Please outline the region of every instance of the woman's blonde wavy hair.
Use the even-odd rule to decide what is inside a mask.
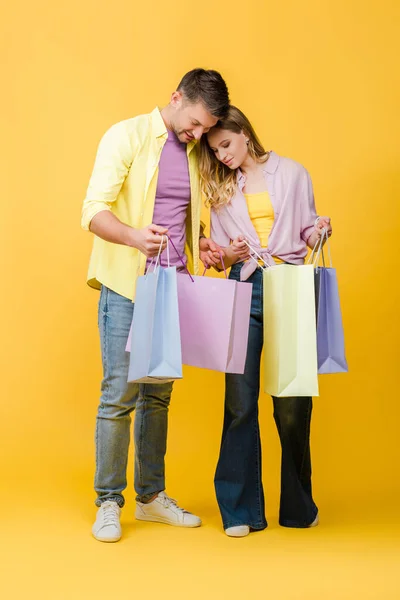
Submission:
[[[201,187],[208,206],[217,209],[229,203],[235,193],[237,185],[237,170],[232,170],[226,165],[219,161],[210,147],[207,139],[207,135],[203,135],[199,145],[199,169],[201,181]],[[248,149],[250,155],[256,162],[267,162],[270,152],[266,152],[247,117],[236,107],[231,105],[226,117],[218,121],[212,129],[224,129],[239,134],[243,132],[249,140]]]

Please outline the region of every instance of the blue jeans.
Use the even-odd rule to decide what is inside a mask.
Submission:
[[[267,525],[265,512],[261,465],[261,448],[258,417],[258,402],[260,382],[260,361],[263,344],[263,285],[261,268],[248,279],[253,285],[248,350],[244,375],[226,374],[225,412],[221,448],[215,476],[215,489],[222,517],[224,528],[245,524],[256,530],[264,529]],[[312,498],[310,445],[309,441],[312,406],[312,399],[307,397],[277,398],[273,397],[274,416],[280,439],[282,451],[281,474],[281,492],[279,521],[281,525],[289,527],[307,527],[315,520],[318,510]],[[242,263],[232,266],[230,278],[239,281]]]
[[[96,425],[96,462],[95,489],[97,493],[96,506],[107,500],[114,500],[122,507],[124,503],[123,491],[127,484],[126,478],[132,411],[136,408],[134,427],[135,457],[135,488],[138,500],[146,501],[165,488],[165,469],[164,460],[166,449],[168,410],[173,384],[141,384],[127,383],[129,362],[129,355],[125,350],[126,343],[133,315],[134,305],[130,300],[102,286],[99,304],[98,321],[100,334],[103,369],[102,393],[98,409]]]

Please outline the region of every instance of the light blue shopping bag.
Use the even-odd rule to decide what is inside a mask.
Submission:
[[[176,267],[162,268],[158,266],[154,271],[138,278],[137,282],[135,302],[131,331],[130,348],[130,358],[128,382],[153,383],[162,383],[182,378],[182,356],[178,304]]]

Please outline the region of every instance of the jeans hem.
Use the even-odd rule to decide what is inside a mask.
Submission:
[[[225,523],[223,524],[224,530],[228,529],[228,528],[246,525],[252,530],[263,530],[267,528],[268,527],[268,523],[267,522],[261,523],[256,523],[254,524],[246,522],[232,522],[230,523]]]
[[[161,492],[165,491],[165,487],[156,491],[148,494],[142,495],[137,494],[135,500],[136,502],[145,503],[146,503],[153,498],[157,497]]]
[[[279,519],[279,525],[284,527],[293,528],[309,528],[315,519],[318,513],[318,509],[315,513],[313,518],[308,523],[291,520],[285,519]]]
[[[97,498],[95,502],[95,506],[100,507],[104,502],[111,501],[116,502],[120,508],[124,508],[123,507],[125,503],[125,500],[120,497],[119,497],[113,496],[115,497],[107,497]]]

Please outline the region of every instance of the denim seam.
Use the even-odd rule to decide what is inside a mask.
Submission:
[[[257,498],[257,511],[260,518],[262,518],[261,512],[260,485],[260,480],[261,476],[260,469],[260,459],[259,461],[260,453],[260,445],[259,432],[257,426],[257,416],[253,422],[254,428],[256,432],[257,436],[256,447],[256,457],[257,455],[256,464],[256,468],[257,476],[256,480]]]
[[[146,404],[145,383],[144,385],[139,387],[139,392],[138,399],[140,402],[140,397],[142,393],[143,406],[142,413],[142,418],[140,422],[139,440],[138,440],[136,457],[138,468],[139,484],[141,489],[143,490],[143,472],[141,460],[142,445],[143,433],[144,421],[146,417]],[[136,414],[135,417],[136,420]]]
[[[258,407],[260,388],[260,376],[259,374],[257,404],[255,417],[253,421],[253,425],[256,435],[256,441],[255,445],[256,451],[256,478],[257,500],[257,510],[259,518],[262,519],[261,508],[261,492],[260,483],[261,479],[260,458],[261,451],[260,444],[260,438],[258,422]],[[262,304],[262,288],[260,284],[256,287],[258,288],[255,292],[258,302]],[[256,358],[259,362],[261,360],[261,352],[260,356]],[[262,345],[261,347],[261,351],[262,353]]]
[[[99,309],[100,315],[99,315],[102,320],[103,336],[102,351],[103,373],[103,382],[104,388],[102,392],[102,397],[108,390],[108,383],[106,382],[107,364],[107,336],[106,332],[107,324],[108,298],[108,289],[103,287],[101,292],[104,293],[105,298],[104,303],[104,309],[100,305]],[[97,416],[96,423],[96,464],[95,479],[97,479],[99,466],[99,445],[98,441],[99,431],[99,420]]]

